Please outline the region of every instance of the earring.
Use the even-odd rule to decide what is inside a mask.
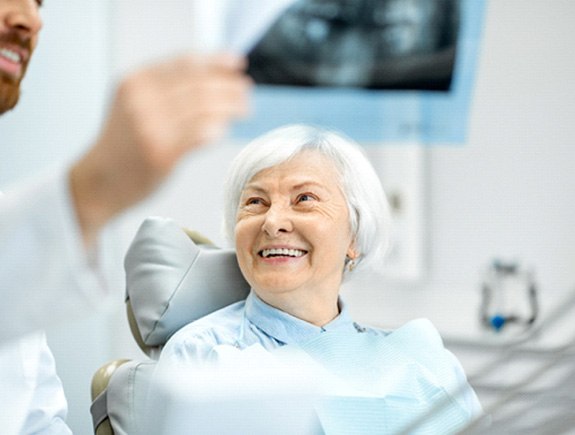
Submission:
[[[356,265],[355,259],[348,257],[347,258],[346,266],[349,272],[351,272],[355,269]]]

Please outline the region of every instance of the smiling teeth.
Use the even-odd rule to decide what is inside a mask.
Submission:
[[[19,54],[11,50],[6,49],[4,48],[5,49],[0,49],[0,56],[1,56],[7,59],[12,62],[16,63],[20,63],[21,62],[21,58]]]
[[[262,252],[262,256],[265,258],[272,256],[280,256],[299,257],[303,256],[306,252],[301,250],[295,249],[291,249],[283,248],[281,249],[264,249]]]

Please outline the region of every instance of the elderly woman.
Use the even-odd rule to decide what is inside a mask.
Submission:
[[[213,361],[222,347],[231,346],[239,350],[258,345],[269,351],[288,346],[301,349],[329,370],[344,378],[357,378],[356,389],[365,392],[369,390],[369,397],[387,396],[386,406],[378,405],[381,414],[388,405],[398,425],[398,406],[409,414],[406,402],[418,407],[424,402],[430,411],[440,396],[450,409],[441,427],[447,431],[468,422],[480,409],[475,395],[469,386],[458,362],[443,346],[435,329],[425,320],[411,322],[393,332],[362,326],[353,321],[339,295],[343,280],[352,278],[359,270],[381,265],[388,241],[390,218],[384,193],[376,173],[358,145],[337,133],[309,126],[294,125],[276,129],[256,139],[241,151],[233,163],[225,187],[225,229],[230,239],[234,241],[240,268],[252,291],[246,300],[229,306],[190,324],[178,331],[168,342],[162,352],[160,362],[192,363]],[[341,358],[325,359],[336,352]]]

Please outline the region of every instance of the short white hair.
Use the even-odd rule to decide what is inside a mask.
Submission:
[[[333,162],[339,177],[340,185],[348,206],[351,230],[359,256],[356,260],[356,266],[372,266],[381,265],[389,243],[391,220],[388,203],[379,178],[361,146],[351,139],[336,131],[309,125],[295,124],[277,128],[255,139],[245,146],[232,162],[224,187],[224,232],[229,241],[234,244],[234,235],[241,194],[248,182],[259,172],[287,161],[302,152],[310,150],[319,152]]]

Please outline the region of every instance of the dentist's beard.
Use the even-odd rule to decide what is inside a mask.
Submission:
[[[11,78],[4,76],[0,71],[0,115],[14,108],[19,100],[20,92],[20,81],[15,81]]]
[[[14,108],[18,102],[20,95],[20,87],[22,80],[26,73],[30,57],[29,56],[22,66],[21,72],[19,77],[13,77],[2,71],[0,71],[0,115]],[[11,32],[0,36],[0,42],[8,46],[12,45],[16,45],[28,51],[30,56],[34,50],[33,44],[30,38],[25,38],[21,36],[16,32]]]

